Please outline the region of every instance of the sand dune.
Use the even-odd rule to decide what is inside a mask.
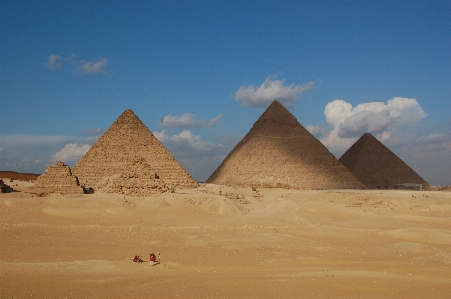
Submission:
[[[258,197],[248,188],[236,188],[214,185],[203,185],[196,189],[182,189],[150,197],[130,197],[100,193],[79,195],[56,195],[40,197],[21,192],[0,194],[0,298],[274,298],[449,298],[451,279],[451,192],[441,192],[356,190],[303,191],[279,189],[259,189]],[[148,262],[135,263],[131,260],[138,253],[147,262],[149,252],[161,252],[162,263],[150,268]]]

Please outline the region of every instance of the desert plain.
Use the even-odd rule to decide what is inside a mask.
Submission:
[[[37,196],[22,191],[35,183],[15,180],[11,186],[20,192],[0,194],[0,298],[285,298],[451,298],[451,192],[438,191],[388,190],[320,190],[258,189],[258,195],[249,188],[236,188],[202,183],[199,188],[174,190],[176,192],[144,197],[134,197],[96,192],[92,194]],[[161,263],[149,267],[150,252],[161,253]],[[142,256],[144,263],[132,262],[134,255]]]

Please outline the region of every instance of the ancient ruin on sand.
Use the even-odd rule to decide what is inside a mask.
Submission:
[[[156,174],[142,157],[136,157],[132,159],[131,163],[127,165],[125,170],[105,182],[107,184],[102,188],[108,193],[123,194],[133,196],[146,196],[152,194],[158,194],[170,191],[166,183]]]
[[[5,184],[3,180],[1,178],[0,180],[0,193],[9,193],[14,191],[14,189],[9,186],[10,185]]]
[[[197,183],[134,113],[132,110],[126,110],[120,116],[73,168],[73,172],[79,179],[80,183],[87,188],[91,187],[95,190],[110,190],[112,181],[130,172],[130,168],[137,160],[143,159],[148,165],[148,169],[159,177],[163,181],[169,185],[184,187],[196,187]]]
[[[46,169],[44,173],[37,178],[35,186],[31,187],[26,191],[29,193],[40,194],[50,194],[54,193],[67,194],[83,194],[84,192],[83,188],[79,184],[77,177],[72,174],[69,166],[60,161],[55,164],[50,166]]]
[[[431,190],[430,185],[413,170],[391,151],[372,135],[369,133],[365,133],[345,152],[339,160],[343,164],[368,188],[394,188],[399,184],[413,183],[422,185],[423,190]]]
[[[221,164],[208,179],[206,183],[211,183],[235,186],[268,187],[319,189],[365,188],[346,167],[341,164],[326,148],[323,144],[307,131],[287,109],[276,100],[272,103],[254,124],[251,129],[229,154]]]

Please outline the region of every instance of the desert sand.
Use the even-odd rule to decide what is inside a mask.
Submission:
[[[258,189],[259,196],[255,196],[250,188],[236,188],[207,184],[195,189],[177,189],[172,193],[142,197],[130,197],[97,192],[92,194],[56,195],[41,197],[22,192],[0,194],[0,298],[449,298],[451,291],[451,193],[441,191],[377,190],[316,190]],[[161,253],[162,263],[149,267],[149,252]],[[18,191],[31,186],[32,182],[15,181],[9,184]],[[136,263],[131,260],[136,255],[141,255],[145,263]]]

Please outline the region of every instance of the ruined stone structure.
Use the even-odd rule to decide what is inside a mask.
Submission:
[[[234,186],[259,187],[273,187],[307,189],[365,188],[347,168],[340,163],[325,147],[322,143],[309,133],[286,108],[277,101],[274,101],[254,124],[251,129],[229,154],[221,164],[208,179],[206,183],[211,183]]]
[[[37,178],[35,186],[28,189],[27,192],[37,194],[50,194],[54,193],[67,194],[83,194],[84,192],[83,188],[79,184],[78,180],[76,176],[72,175],[70,167],[60,161],[55,164],[50,166],[46,169],[44,173]]]
[[[126,166],[125,170],[116,176],[109,179],[104,189],[108,193],[124,194],[131,196],[144,196],[152,194],[158,194],[170,191],[168,185],[163,182],[155,172],[142,157],[134,157],[131,162],[131,163]]]
[[[423,190],[431,190],[430,185],[413,170],[391,151],[372,135],[369,133],[365,133],[345,152],[339,160],[342,163],[368,188],[395,188],[395,185],[409,183],[422,184]]]
[[[14,191],[9,185],[5,184],[3,180],[1,178],[0,180],[0,193],[9,193]]]
[[[73,168],[73,172],[79,179],[81,184],[87,188],[91,187],[95,190],[102,190],[107,184],[105,182],[128,171],[126,167],[133,163],[133,159],[140,157],[144,159],[152,170],[166,183],[176,185],[182,187],[196,187],[197,183],[134,113],[132,110],[126,110],[120,116]]]

